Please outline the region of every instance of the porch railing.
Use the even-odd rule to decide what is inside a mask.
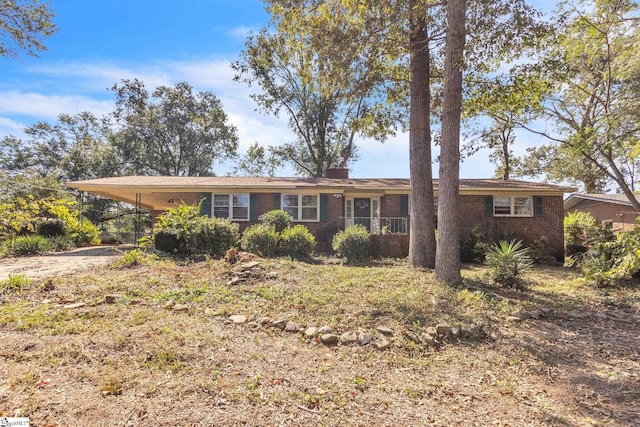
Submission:
[[[408,234],[409,230],[408,225],[408,219],[405,217],[383,217],[379,218],[359,217],[352,218],[344,218],[345,226],[355,225],[360,224],[364,226],[370,233],[375,234],[379,233],[388,234]]]

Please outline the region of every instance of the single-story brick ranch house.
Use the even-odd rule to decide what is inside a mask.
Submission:
[[[410,201],[410,179],[349,179],[347,169],[331,169],[325,178],[277,177],[196,177],[132,176],[105,178],[72,182],[68,184],[72,188],[150,209],[154,218],[167,209],[179,203],[194,204],[200,202],[203,215],[226,218],[238,223],[241,229],[258,222],[261,215],[273,209],[281,209],[291,214],[295,223],[305,224],[315,236],[321,248],[328,249],[333,234],[351,224],[361,224],[378,237],[374,238],[374,252],[394,256],[406,256],[408,248]],[[468,238],[474,227],[482,227],[488,240],[518,238],[528,245],[544,236],[553,255],[561,260],[564,252],[563,225],[563,195],[576,189],[562,186],[522,181],[493,179],[461,179],[460,184],[461,207],[460,214],[462,239]],[[438,181],[434,179],[434,192],[437,204]]]
[[[565,199],[564,204],[564,208],[566,212],[574,212],[579,211],[591,214],[600,224],[611,227],[612,231],[631,231],[637,223],[637,219],[640,218],[640,213],[635,210],[626,196],[622,194],[593,194],[595,193],[582,194],[574,193]]]

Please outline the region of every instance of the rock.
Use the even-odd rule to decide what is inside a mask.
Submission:
[[[278,319],[280,320],[273,321],[272,326],[280,329],[283,330],[286,328],[287,322],[285,319]]]
[[[542,312],[545,317],[547,317],[551,315],[553,311],[551,308],[540,308],[539,310]]]
[[[55,290],[55,286],[52,279],[47,279],[44,285],[43,290],[46,291],[51,291]]]
[[[320,340],[323,344],[328,345],[333,345],[337,344],[338,340],[338,336],[334,334],[326,333],[327,334],[323,334],[320,336]]]
[[[77,303],[76,303],[65,305],[64,308],[69,309],[74,309],[82,307],[86,305],[85,303],[81,302]]]
[[[249,322],[248,321],[247,326],[253,329],[258,328],[260,326],[257,322],[251,321],[253,322]]]
[[[290,321],[286,322],[285,331],[292,333],[299,332],[300,328],[300,326],[296,323],[292,321]]]
[[[188,305],[184,304],[178,304],[174,306],[172,310],[175,312],[184,312],[188,311],[189,307]]]
[[[104,301],[107,304],[113,304],[122,296],[115,294],[109,294],[104,296]]]
[[[340,335],[340,342],[345,343],[353,344],[354,343],[358,340],[358,334],[354,331],[348,331]]]
[[[235,276],[237,277],[234,277],[230,280],[228,281],[226,285],[229,286],[234,286],[239,284],[245,279]]]
[[[542,310],[536,309],[530,313],[530,317],[534,319],[538,320],[542,318],[546,317]]]
[[[446,324],[439,324],[435,326],[437,336],[446,336],[450,334],[453,328],[453,326]]]
[[[166,309],[170,309],[174,307],[176,303],[174,300],[170,300],[164,304],[163,308]]]
[[[426,334],[427,334],[435,338],[438,335],[435,327],[434,327],[431,326],[426,328]]]
[[[475,324],[471,324],[468,331],[471,336],[476,337],[480,337],[482,334],[482,326],[480,325]]]
[[[426,344],[432,346],[433,346],[437,345],[437,341],[435,337],[436,336],[430,335],[432,334],[425,333],[422,338],[422,341]]]
[[[304,332],[304,336],[308,338],[312,338],[316,336],[318,332],[318,328],[316,327],[308,327]]]
[[[364,346],[370,344],[372,340],[372,335],[364,333],[360,333],[358,336],[357,341],[359,345]]]
[[[390,342],[384,336],[381,336],[377,337],[372,341],[372,345],[377,349],[379,350],[383,350],[387,349],[390,345]]]
[[[242,315],[232,315],[228,318],[232,323],[237,324],[242,324],[246,322],[246,316]]]
[[[242,270],[250,270],[261,264],[257,261],[250,261],[252,262],[247,262],[241,265]]]
[[[376,328],[378,332],[386,336],[392,336],[394,335],[394,331],[388,327],[386,326],[379,326]]]
[[[333,329],[329,326],[321,326],[318,330],[317,332],[320,334],[328,334],[333,332]]]

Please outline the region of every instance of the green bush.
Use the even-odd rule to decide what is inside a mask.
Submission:
[[[529,254],[529,248],[524,248],[521,241],[512,240],[511,242],[500,241],[487,251],[485,264],[489,267],[488,274],[489,278],[495,283],[508,287],[519,288],[524,288],[524,281],[523,274],[531,269],[533,262]]]
[[[333,238],[332,247],[338,256],[345,258],[346,263],[350,264],[361,263],[368,259],[369,255],[369,241],[370,237],[366,228],[362,224],[350,226],[344,230],[337,233]]]
[[[461,243],[460,248],[461,262],[466,263],[481,263],[484,261],[486,252],[488,247],[487,243],[485,243],[486,234],[484,230],[481,226],[475,226],[472,230],[470,235]]]
[[[18,292],[29,284],[29,279],[23,274],[16,274],[10,273],[7,279],[0,281],[0,295],[5,294],[11,292]]]
[[[113,266],[123,268],[130,268],[149,263],[152,258],[144,252],[134,249],[123,254],[118,260],[114,262]]]
[[[194,221],[194,227],[191,233],[190,247],[193,252],[209,254],[213,256],[220,257],[224,255],[228,249],[237,246],[239,238],[239,228],[237,224],[233,223],[226,219],[201,217],[196,221]]]
[[[295,226],[284,229],[280,236],[280,241],[282,249],[293,259],[302,259],[310,257],[316,245],[316,241],[314,237],[304,225],[297,225]]]
[[[597,237],[600,232],[600,227],[594,217],[587,213],[583,212],[571,212],[566,215],[563,221],[564,226],[565,246],[565,254],[570,257],[578,256],[587,252],[590,246],[590,242]]]
[[[625,284],[637,276],[640,271],[640,227],[636,226],[633,231],[620,233],[612,239],[608,234],[592,242],[591,249],[583,255],[579,262],[580,268],[584,276],[584,282],[599,287],[617,286]]]
[[[51,246],[51,250],[56,251],[66,251],[75,247],[74,243],[65,235],[55,235],[47,239]]]
[[[262,224],[256,224],[245,229],[242,236],[241,243],[242,247],[246,250],[257,255],[267,257],[275,256],[278,252],[279,238],[280,237],[273,227]]]
[[[52,250],[52,245],[45,237],[37,235],[26,235],[17,237],[13,240],[11,250],[14,255],[22,256],[27,255],[38,255],[46,252]]]
[[[155,249],[163,252],[172,253],[187,253],[187,245],[185,240],[175,228],[161,228],[154,230],[153,238]]]
[[[262,215],[260,219],[263,224],[273,227],[277,233],[280,233],[291,226],[293,218],[286,212],[282,210],[272,210]]]
[[[77,245],[86,244],[93,245],[100,244],[100,229],[90,221],[87,219],[83,219],[83,221],[74,229],[68,234],[70,236],[75,235],[75,241]]]
[[[60,236],[65,234],[64,227],[64,222],[60,220],[46,220],[44,221],[40,221],[37,225],[37,234],[45,237],[49,237]]]

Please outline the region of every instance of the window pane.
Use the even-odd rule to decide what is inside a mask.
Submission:
[[[294,220],[298,220],[298,195],[293,195],[285,194],[282,198],[282,210],[283,210],[293,217]]]
[[[229,218],[229,195],[220,195],[218,194],[213,196],[213,216],[219,218]]]
[[[233,197],[233,206],[236,207],[236,206],[243,207],[248,207],[249,205],[249,195],[247,194],[234,194]]]
[[[248,207],[234,207],[233,210],[233,219],[236,220],[247,220],[249,217],[249,211]]]
[[[352,218],[352,201],[351,199],[347,199],[346,202],[346,217],[348,218]]]
[[[514,197],[514,215],[531,216],[531,197]]]
[[[305,207],[316,207],[318,203],[317,202],[318,197],[315,195],[303,195],[302,198],[302,206]]]
[[[510,204],[512,199],[508,197],[494,197],[494,215],[511,215],[511,208]]]
[[[302,210],[302,220],[317,220],[318,216],[317,217],[317,212],[318,212],[316,207],[303,207]]]

